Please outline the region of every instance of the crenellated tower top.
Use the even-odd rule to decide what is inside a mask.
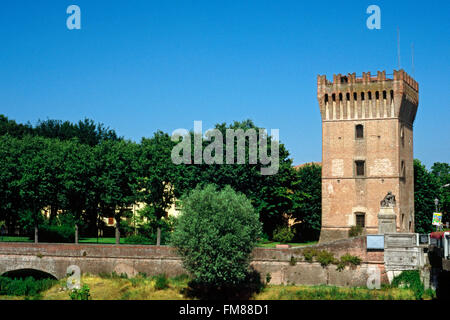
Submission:
[[[418,91],[419,87],[417,82],[403,70],[394,70],[390,78],[386,76],[386,71],[378,71],[376,76],[372,76],[370,72],[363,72],[361,77],[357,77],[355,73],[348,73],[347,75],[337,74],[333,74],[333,81],[328,81],[325,75],[318,75],[317,80],[317,96],[323,121],[363,119],[390,118],[398,118],[408,124],[412,125],[414,121],[418,105]]]

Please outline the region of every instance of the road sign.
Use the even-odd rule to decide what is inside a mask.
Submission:
[[[441,225],[442,217],[442,213],[433,213],[432,224],[432,225],[436,225],[437,226]]]

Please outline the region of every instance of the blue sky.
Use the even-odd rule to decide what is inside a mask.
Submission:
[[[138,141],[143,136],[151,136],[158,128],[169,133],[178,128],[193,129],[193,120],[203,120],[203,131],[218,123],[251,118],[260,127],[280,129],[280,138],[290,152],[295,164],[321,160],[321,122],[316,95],[317,74],[326,74],[330,79],[334,73],[391,71],[397,68],[396,29],[400,27],[401,65],[412,76],[410,44],[414,43],[415,78],[419,83],[419,107],[414,128],[414,156],[429,166],[435,162],[450,162],[448,122],[450,118],[450,67],[450,5],[448,1],[202,1],[122,1],[78,0],[32,1],[13,0],[0,2],[0,112],[17,121],[34,123],[39,119],[58,119],[76,121],[88,117],[111,127],[124,137]],[[76,3],[81,9],[82,30],[68,30],[66,26],[66,7]],[[366,7],[376,3],[381,9],[381,30],[369,30],[366,26]]]

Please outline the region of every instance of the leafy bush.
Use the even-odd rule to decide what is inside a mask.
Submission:
[[[123,217],[126,219],[121,219],[120,222],[119,226],[120,234],[124,236],[125,237],[127,237],[133,234],[134,230],[134,227],[131,221],[132,213],[130,211],[126,211],[123,213]]]
[[[348,265],[356,266],[361,264],[361,258],[348,254],[344,254],[340,259],[340,260],[337,265],[337,270],[340,271],[342,270]]]
[[[125,244],[152,244],[151,239],[148,238],[143,235],[139,234],[135,235],[132,235],[125,238],[124,241]]]
[[[424,293],[424,286],[420,278],[420,274],[418,270],[409,270],[405,271],[402,271],[402,273],[394,278],[391,284],[392,287],[399,287],[410,288],[414,292],[416,299],[421,300]]]
[[[210,286],[218,288],[230,288],[242,285],[244,280],[253,275],[249,274],[250,255],[261,233],[261,224],[258,216],[249,200],[243,194],[237,193],[229,186],[225,187],[222,191],[217,191],[215,186],[209,185],[202,189],[198,187],[190,192],[183,200],[183,207],[172,236],[171,242],[177,249],[183,260],[183,265],[193,276],[193,287]]]
[[[323,267],[327,266],[333,263],[336,263],[336,260],[333,254],[333,253],[330,252],[325,250],[322,250],[318,252],[317,256],[317,260],[321,265]]]
[[[360,226],[351,226],[350,230],[349,231],[349,237],[355,237],[361,235],[363,232],[363,228]]]
[[[75,239],[75,231],[74,226],[68,225],[45,225],[45,224],[39,227],[39,231],[38,238],[40,242],[67,243],[73,243]]]
[[[158,219],[155,213],[153,208],[149,206],[146,206],[139,211],[137,216],[138,234],[143,236],[150,240],[150,244],[156,244],[157,234],[157,228],[159,227],[161,230],[161,245],[165,245],[169,242],[171,233],[172,233],[176,219],[175,217],[170,216],[162,219]]]
[[[297,260],[296,259],[294,256],[291,256],[290,263],[291,267],[292,266],[296,265]]]
[[[51,279],[41,279],[37,280],[32,277],[27,277],[23,279],[13,279],[6,277],[0,277],[0,295],[23,296],[35,296],[41,292],[46,290],[50,288],[57,283],[57,280]]]
[[[306,261],[310,263],[314,261],[314,256],[321,265],[323,267],[333,264],[337,265],[337,270],[340,271],[344,269],[348,265],[354,265],[352,266],[360,265],[362,260],[359,257],[348,254],[343,255],[340,259],[336,259],[332,253],[328,251],[324,250],[319,250],[312,248],[307,248],[303,250],[303,254]]]
[[[266,284],[269,284],[272,278],[271,273],[267,273],[266,276]]]
[[[161,290],[165,289],[169,287],[169,281],[166,275],[164,274],[160,274],[155,277],[155,286],[154,286],[156,290]]]
[[[273,240],[283,243],[287,243],[291,241],[293,239],[294,235],[294,234],[290,228],[286,226],[280,226],[276,228],[273,234]]]
[[[311,248],[307,248],[303,250],[303,254],[305,259],[305,261],[309,262],[313,262],[313,259],[316,255],[317,257],[318,251],[315,249]]]
[[[90,289],[88,285],[86,284],[85,284],[79,289],[75,289],[77,288],[72,289],[69,293],[71,300],[89,300],[91,295],[90,294]]]

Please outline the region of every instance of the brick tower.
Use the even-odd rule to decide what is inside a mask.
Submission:
[[[318,98],[322,120],[322,225],[320,242],[324,242],[348,237],[348,232],[351,226],[358,225],[362,226],[367,234],[378,233],[378,214],[380,210],[380,202],[390,190],[396,197],[395,211],[397,232],[414,232],[413,124],[418,106],[418,83],[403,70],[394,71],[392,79],[386,78],[386,72],[377,72],[377,77],[372,77],[370,73],[363,73],[362,78],[357,78],[355,73],[346,75],[333,75],[333,82],[327,80],[325,75],[318,75]]]

